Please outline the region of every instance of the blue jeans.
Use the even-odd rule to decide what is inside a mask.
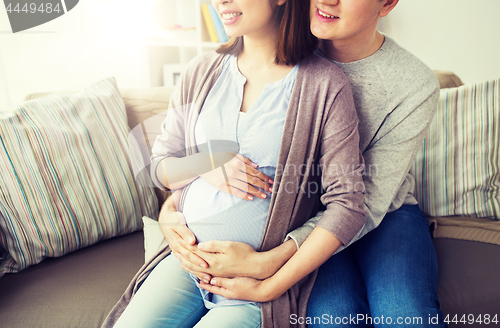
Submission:
[[[307,316],[312,323],[309,327],[329,326],[355,327],[448,327],[443,321],[443,315],[439,308],[439,302],[437,296],[437,258],[428,227],[428,222],[417,205],[406,205],[395,211],[387,214],[380,225],[361,239],[332,257],[320,267],[318,277],[309,301]]]
[[[155,267],[134,296],[114,327],[119,328],[129,327],[134,328],[166,327],[170,328],[179,327],[214,328],[231,328],[235,327],[250,328],[256,328],[261,326],[261,311],[259,307],[249,304],[215,307],[208,311],[205,307],[200,292],[193,279],[183,270],[179,266],[179,262],[175,257],[170,255],[165,258]]]

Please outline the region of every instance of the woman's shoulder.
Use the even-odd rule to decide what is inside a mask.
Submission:
[[[224,60],[227,55],[221,54],[216,53],[214,50],[210,52],[206,52],[196,56],[188,63],[185,69],[184,74],[188,79],[187,80],[189,81],[205,75],[212,72],[223,64]]]
[[[336,65],[327,59],[316,54],[314,54],[299,62],[299,71],[297,75],[296,82],[299,81],[299,85],[306,90],[314,90],[315,93],[319,92],[329,97],[335,97],[335,95],[343,89],[351,89],[350,82],[342,70]]]
[[[214,51],[208,51],[210,52],[205,52],[200,54],[196,56],[189,62],[188,67],[196,67],[201,68],[207,66],[209,66],[221,60],[227,55],[223,54],[220,54]]]

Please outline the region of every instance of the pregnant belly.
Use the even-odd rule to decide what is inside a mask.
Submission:
[[[227,193],[218,190],[207,183],[201,178],[197,178],[189,187],[184,198],[183,211],[187,225],[195,235],[198,242],[202,242],[212,240],[237,241],[246,243],[257,249],[260,244],[265,228],[270,202],[270,195],[264,200],[256,197],[251,201],[241,199],[234,197]]]

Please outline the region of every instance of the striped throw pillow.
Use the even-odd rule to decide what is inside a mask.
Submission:
[[[416,197],[423,212],[428,216],[469,216],[496,219],[500,219],[500,159],[499,155],[500,141],[500,79],[493,81],[463,86],[456,88],[441,90],[439,105],[436,115],[429,128],[428,135],[413,164],[411,171],[416,181]]]
[[[129,132],[124,104],[113,77],[96,83],[79,93],[49,96],[25,102],[13,110],[0,113],[0,245],[7,253],[0,265],[0,274],[19,271],[48,257],[57,257],[108,238],[142,229],[142,215],[157,218],[158,203],[152,188],[142,187],[149,184],[134,177],[131,171],[127,137]]]

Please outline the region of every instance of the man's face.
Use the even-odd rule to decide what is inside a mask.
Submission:
[[[375,33],[381,11],[386,1],[374,0],[311,0],[310,17],[311,15],[311,30],[314,35],[320,39],[331,40],[335,42],[343,42],[348,43],[363,39],[371,33]]]

